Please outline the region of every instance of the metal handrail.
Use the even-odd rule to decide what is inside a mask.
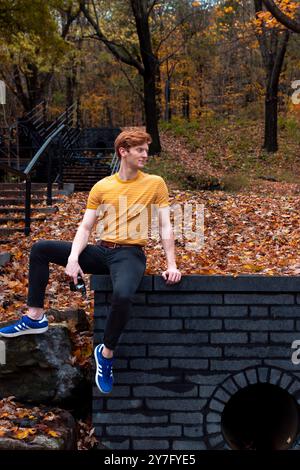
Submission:
[[[69,121],[70,115],[72,118],[72,114],[76,109],[76,103],[74,103],[65,111],[56,119],[50,124],[46,130],[46,133],[48,133],[53,126],[55,127],[61,120],[61,123],[65,123]]]
[[[23,173],[28,174],[32,169],[35,165],[37,161],[38,161],[41,154],[42,154],[49,144],[53,139],[65,126],[65,124],[62,124],[60,127],[49,136],[41,147],[36,153],[25,169]]]
[[[43,100],[39,103],[29,111],[23,115],[23,119],[32,119],[31,115],[37,114],[44,111],[44,108],[46,104],[45,100]],[[42,109],[40,111],[39,109],[42,105]]]
[[[117,152],[115,152],[110,165],[111,169],[111,174],[112,174],[116,173],[119,169],[120,165],[120,160],[116,153]]]
[[[114,149],[113,147],[109,148],[111,147],[73,147],[72,149],[75,151],[92,150],[103,150],[112,152]]]
[[[48,148],[51,143],[52,143],[54,138],[62,131],[66,124],[62,124],[60,127],[53,132],[48,137],[44,143],[34,156],[27,166],[24,171],[18,170],[11,167],[5,164],[0,163],[0,167],[9,173],[12,173],[16,175],[21,179],[25,180],[26,184],[25,199],[25,223],[24,232],[27,237],[30,233],[31,217],[31,178],[30,173],[38,161],[47,149],[49,151],[48,158],[48,170],[47,193],[47,205],[52,205],[52,188],[51,173],[52,155]],[[62,156],[60,151],[59,156],[61,161]]]

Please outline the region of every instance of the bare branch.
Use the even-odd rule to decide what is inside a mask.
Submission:
[[[167,56],[161,59],[159,62],[160,65],[177,54],[178,52],[184,48],[184,45],[179,46],[175,51],[174,51]]]
[[[149,14],[150,15],[152,11],[154,6],[157,4],[158,4],[159,0],[153,0],[150,5],[148,10],[147,15],[149,18]]]
[[[80,9],[76,12],[73,14],[71,14],[71,6],[68,11],[63,13],[67,13],[67,21],[63,27],[62,33],[61,36],[64,40],[65,39],[74,20],[78,17],[80,13]]]
[[[96,7],[95,2],[96,1],[92,0],[92,2],[94,13],[96,20],[96,22],[99,28],[99,19]]]
[[[177,28],[184,24],[186,20],[190,18],[191,16],[195,16],[195,13],[193,12],[185,17],[179,22],[169,31],[168,32],[165,37],[161,39],[161,40],[158,44],[155,50],[155,54],[157,55],[159,50],[162,45],[171,35]]]
[[[123,45],[115,43],[115,42],[108,39],[102,32],[99,25],[91,15],[85,5],[85,0],[80,0],[80,8],[82,12],[86,18],[93,27],[96,33],[97,38],[106,45],[108,49],[112,52],[114,56],[122,61],[128,65],[134,66],[139,72],[142,76],[144,73],[144,68],[141,62],[132,56],[132,55]]]
[[[123,66],[121,60],[119,59],[117,59],[119,63],[121,70],[125,76],[133,90],[139,97],[143,103],[144,98],[143,94],[138,90],[136,88],[130,77],[128,76],[127,72]]]

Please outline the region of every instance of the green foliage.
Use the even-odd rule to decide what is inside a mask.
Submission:
[[[183,137],[185,142],[187,145],[189,150],[193,151],[200,147],[200,140],[195,136],[200,127],[199,121],[194,120],[188,121],[182,118],[176,116],[169,122],[164,121],[160,121],[159,126],[160,130],[167,130],[171,131],[174,136],[179,137]]]
[[[167,152],[162,152],[160,156],[151,156],[144,170],[149,173],[158,174],[164,178],[167,182],[172,183],[179,189],[186,190],[211,190],[220,189],[220,183],[217,177],[204,174],[195,174],[186,169],[184,165]]]
[[[31,74],[32,66],[36,67],[41,72],[48,72],[57,69],[66,59],[66,55],[71,46],[61,36],[57,19],[58,11],[53,7],[60,8],[64,5],[63,0],[59,0],[46,2],[43,0],[32,0],[29,2],[26,0],[2,0],[0,8],[0,61],[8,66],[12,65],[16,65],[25,73]]]
[[[297,120],[295,116],[285,117],[287,116],[279,116],[278,120],[278,124],[279,130],[284,131],[285,131],[288,137],[291,138],[295,139],[295,140],[299,145],[300,143],[300,124],[299,120]]]
[[[177,183],[181,184],[181,175],[184,170],[184,166],[170,155],[170,154],[164,151],[159,155],[150,156],[145,169],[146,172],[161,175],[165,180],[170,182]]]
[[[192,173],[184,169],[181,177],[182,179],[182,185],[184,189],[191,190],[216,190],[221,189],[220,180],[216,177],[211,175],[203,174],[198,174]]]
[[[169,122],[165,121],[160,121],[159,125],[161,129],[166,130],[171,130],[174,135],[178,136],[182,136],[186,137],[191,131],[198,131],[199,129],[199,122],[195,120],[189,121],[180,117],[176,116]]]
[[[228,174],[223,176],[221,180],[220,187],[223,190],[229,192],[237,192],[243,189],[248,188],[250,184],[250,180],[248,175],[241,173],[231,173],[233,174]]]
[[[167,132],[168,136],[174,136],[174,146],[178,137],[188,145],[190,137],[188,129],[195,128],[191,132],[193,140],[198,142],[194,153],[199,152],[200,161],[204,161],[204,167],[199,166],[194,168],[194,174],[188,174],[183,162],[180,169],[175,172],[174,181],[178,187],[188,189],[220,189],[231,192],[235,192],[249,187],[252,180],[259,179],[282,182],[299,183],[298,169],[300,158],[299,153],[300,123],[296,116],[292,114],[279,118],[279,150],[275,153],[268,153],[260,146],[263,140],[264,124],[263,119],[258,120],[254,117],[252,119],[240,112],[237,115],[225,118],[214,115],[202,117],[196,122],[189,123],[180,119],[175,119],[168,123],[160,122],[160,128],[162,132]],[[164,175],[168,175],[168,169],[173,172],[174,160],[170,154],[168,168],[163,167]],[[218,169],[219,179],[209,176],[212,169]],[[198,161],[194,154],[193,161]],[[190,167],[188,160],[186,167]],[[158,170],[159,175],[162,168]]]

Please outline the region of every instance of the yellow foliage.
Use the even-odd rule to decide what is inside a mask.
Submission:
[[[52,437],[58,437],[61,435],[57,432],[52,430],[47,430],[47,434]]]
[[[33,428],[19,428],[16,432],[14,437],[18,439],[24,439],[28,437],[30,435],[32,435],[36,433],[36,430]]]

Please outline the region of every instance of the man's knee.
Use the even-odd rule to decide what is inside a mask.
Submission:
[[[44,248],[48,245],[49,241],[49,240],[40,239],[34,243],[33,244],[30,251],[30,255],[33,256],[39,253],[44,250]]]
[[[113,302],[126,305],[130,303],[133,299],[134,295],[130,291],[118,289],[113,291],[112,298]]]

